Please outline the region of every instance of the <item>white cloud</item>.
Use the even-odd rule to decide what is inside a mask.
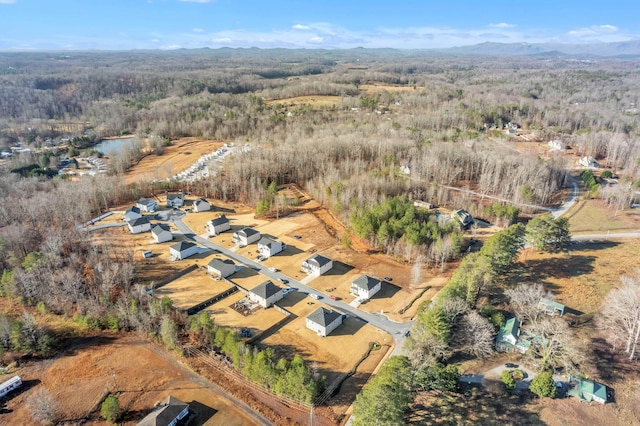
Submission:
[[[192,31],[197,33],[201,33],[205,31],[204,29],[200,28],[193,28]]]
[[[495,24],[490,24],[489,27],[496,28],[512,28],[516,27],[516,25],[503,22]]]
[[[318,36],[311,37],[308,41],[312,43],[321,43],[325,40],[323,38]]]
[[[588,27],[579,28],[568,32],[569,36],[575,36],[579,37],[595,35],[616,33],[619,29],[615,26],[607,24],[603,25],[595,25]]]
[[[232,43],[232,39],[227,37],[223,37],[221,38],[214,38],[212,41],[215,43],[221,44],[228,43]]]
[[[17,1],[15,0],[0,0],[0,4],[13,4]]]
[[[292,26],[292,28],[295,30],[302,30],[304,31],[309,30],[312,28],[309,26],[300,24],[297,24]]]

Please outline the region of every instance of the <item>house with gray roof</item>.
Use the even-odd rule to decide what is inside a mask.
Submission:
[[[168,225],[164,224],[157,224],[151,228],[151,233],[154,240],[158,243],[165,242],[173,240],[173,235]]]
[[[280,241],[274,239],[269,237],[262,237],[258,242],[258,251],[262,257],[268,258],[284,250],[285,244]]]
[[[302,262],[301,267],[302,271],[310,275],[321,275],[325,273],[330,270],[333,266],[333,261],[328,258],[318,254],[315,254],[306,260]]]
[[[127,224],[132,234],[136,234],[144,232],[147,232],[151,230],[151,224],[147,217],[142,216],[136,219],[129,221]]]
[[[235,272],[235,263],[231,259],[213,258],[208,264],[207,268],[209,273],[215,276],[218,276],[222,278],[225,278],[231,275]]]
[[[196,212],[210,211],[211,210],[211,206],[209,202],[206,199],[202,198],[197,198],[193,203],[193,211]]]
[[[261,237],[260,232],[253,229],[254,228],[246,227],[238,231],[233,234],[232,241],[240,246],[245,246],[252,243],[257,242]]]
[[[363,298],[370,299],[374,295],[381,290],[382,280],[363,274],[357,278],[353,281],[350,289],[350,293],[355,296],[359,298]]]
[[[154,212],[158,209],[158,205],[157,201],[147,198],[140,198],[136,203],[136,207],[145,212]]]
[[[169,207],[182,207],[184,204],[184,194],[182,193],[168,193],[166,197],[166,206]]]
[[[129,222],[142,217],[142,216],[141,212],[139,208],[135,206],[133,206],[126,210],[123,217],[124,221]]]
[[[325,337],[343,323],[343,315],[339,312],[322,307],[320,307],[306,317],[306,327],[317,333],[320,336]]]
[[[198,253],[199,249],[195,243],[188,241],[181,241],[172,245],[169,250],[170,252],[170,257],[175,260],[182,260],[194,255]]]
[[[136,426],[176,426],[180,420],[184,419],[189,413],[189,404],[186,403],[172,396],[168,396],[164,402],[156,406],[153,411],[141,420]]]
[[[264,308],[267,308],[284,297],[282,288],[274,284],[272,281],[268,280],[257,286],[248,292],[248,298],[258,304]]]
[[[221,233],[227,231],[231,229],[230,223],[228,219],[224,214],[214,219],[208,221],[205,227],[209,234],[213,236],[219,235]]]

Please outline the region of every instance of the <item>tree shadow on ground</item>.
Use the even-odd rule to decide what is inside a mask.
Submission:
[[[597,371],[600,378],[605,381],[612,382],[625,381],[630,375],[634,376],[638,374],[638,365],[635,361],[630,361],[624,352],[623,348],[613,349],[610,344],[600,337],[595,337],[591,339],[592,355],[591,360]]]
[[[71,356],[76,354],[80,350],[90,347],[108,346],[114,343],[117,339],[115,337],[100,335],[90,336],[72,337],[64,338],[59,341],[59,346],[65,349],[61,352],[65,356]]]
[[[525,265],[511,278],[519,281],[542,282],[549,278],[564,279],[572,278],[592,273],[594,269],[593,265],[596,259],[594,256],[575,255],[571,256],[558,258],[534,259],[525,261]]]

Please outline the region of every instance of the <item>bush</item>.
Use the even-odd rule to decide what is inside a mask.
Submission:
[[[101,407],[100,413],[103,418],[109,422],[114,422],[120,417],[121,411],[118,396],[111,394],[109,394],[102,404]]]
[[[507,392],[511,392],[515,389],[516,385],[515,380],[513,376],[512,370],[504,370],[501,374],[501,380],[504,385]]]
[[[524,373],[522,370],[518,369],[514,369],[512,372],[512,374],[513,378],[517,381],[520,381],[524,379]]]
[[[532,392],[540,397],[545,397],[554,398],[556,394],[556,388],[555,383],[553,379],[551,371],[545,371],[532,379],[530,387],[531,392]]]

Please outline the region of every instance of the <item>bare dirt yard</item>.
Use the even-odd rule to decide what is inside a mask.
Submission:
[[[125,175],[126,183],[145,182],[152,180],[168,178],[187,169],[199,159],[203,155],[213,152],[220,147],[224,145],[223,141],[203,140],[193,137],[172,140],[172,144],[164,149],[164,153],[160,156],[154,154],[150,154],[146,156],[138,163],[129,169]]]
[[[182,276],[162,287],[154,290],[154,296],[161,298],[165,296],[169,297],[172,301],[174,306],[179,309],[187,309],[229,289],[231,286],[224,281],[213,279],[205,270],[199,268]]]
[[[104,334],[72,339],[69,345],[61,355],[53,359],[29,361],[15,371],[23,379],[25,390],[8,399],[5,409],[0,416],[0,423],[8,425],[20,425],[33,424],[27,402],[40,388],[50,392],[58,406],[61,420],[71,424],[106,424],[99,416],[99,403],[106,393],[114,390],[120,392],[120,401],[127,411],[123,425],[134,425],[150,412],[155,403],[171,395],[191,404],[197,414],[196,424],[209,425],[245,425],[258,424],[245,414],[235,401],[228,399],[215,385],[195,376],[175,361],[164,350],[133,335],[109,334]]]

